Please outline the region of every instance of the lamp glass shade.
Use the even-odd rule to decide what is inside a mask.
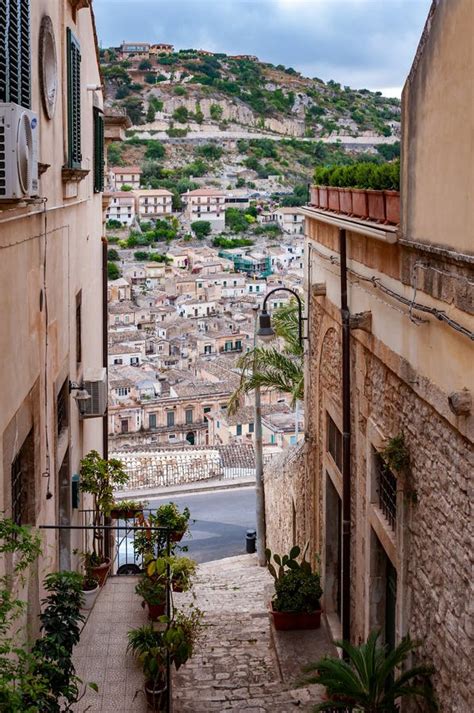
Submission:
[[[271,325],[271,317],[266,311],[262,311],[259,318],[259,328],[257,332],[258,337],[264,340],[270,340],[275,337],[275,333]]]

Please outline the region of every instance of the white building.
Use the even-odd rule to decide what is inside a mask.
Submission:
[[[141,169],[136,166],[130,166],[128,167],[113,167],[110,169],[109,176],[110,187],[114,190],[120,190],[125,185],[132,186],[132,188],[137,189],[140,187],[141,175]]]
[[[185,215],[191,223],[197,221],[201,220],[210,221],[212,232],[218,232],[224,229],[225,225],[225,210],[226,192],[211,188],[199,188],[181,195],[185,208]]]
[[[139,219],[144,221],[161,219],[172,215],[172,200],[173,194],[169,191],[165,189],[142,189],[133,191],[136,201],[136,211]]]
[[[300,213],[298,208],[294,207],[282,207],[275,210],[277,224],[284,233],[295,235],[302,235],[304,231],[304,216]]]
[[[131,192],[119,191],[109,192],[104,195],[109,198],[109,204],[106,210],[106,221],[114,220],[119,222],[126,226],[130,226],[133,222],[135,218],[135,198]]]

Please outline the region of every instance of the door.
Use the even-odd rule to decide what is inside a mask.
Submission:
[[[391,651],[395,647],[396,629],[396,609],[397,587],[397,574],[396,570],[388,557],[387,556],[386,575],[386,591],[385,596],[386,600],[385,607],[385,643]]]

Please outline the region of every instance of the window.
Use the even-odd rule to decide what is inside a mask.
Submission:
[[[241,340],[236,340],[235,345],[235,349],[237,350],[241,350],[242,348],[242,344]]]
[[[327,413],[327,449],[338,469],[342,472],[342,434],[331,417]]]
[[[291,435],[290,438],[290,445],[296,445],[297,441],[296,435]]]
[[[104,191],[104,120],[101,110],[94,106],[93,119],[94,143],[94,192],[98,193]]]
[[[81,291],[76,294],[76,361],[79,365],[82,361],[82,293]]]
[[[117,395],[120,396],[127,396],[130,392],[130,388],[128,387],[118,387],[117,390]]]
[[[185,423],[188,424],[192,424],[193,422],[193,410],[192,408],[190,409],[186,409],[185,414]]]
[[[128,419],[121,419],[120,424],[121,422],[121,433],[126,434],[124,433],[128,433],[129,429],[129,426]]]
[[[12,520],[18,525],[35,524],[35,512],[34,508],[35,498],[34,459],[34,433],[32,428],[11,465],[11,485],[12,507]]]
[[[81,59],[80,46],[78,41],[69,28],[67,28],[67,99],[68,121],[68,168],[80,168],[82,160],[81,139],[81,90],[80,71]]]
[[[151,429],[155,429],[157,425],[157,419],[156,414],[152,413],[153,414],[149,414],[149,428]]]
[[[276,440],[275,435],[273,434],[271,434],[270,441],[271,444],[275,444]]]
[[[57,431],[57,435],[59,436],[68,428],[69,422],[69,411],[68,407],[69,403],[69,380],[66,378],[57,396],[56,403]]]
[[[173,427],[175,424],[175,415],[173,411],[169,411],[166,413],[167,421],[167,426],[169,427]]]
[[[113,363],[115,365],[121,365],[123,364],[123,360],[120,358],[114,358]]]
[[[0,4],[0,102],[12,102],[26,108],[31,108],[31,61],[30,38],[30,0],[4,0]]]
[[[373,459],[375,474],[376,489],[378,500],[378,504],[389,525],[393,530],[395,529],[397,512],[396,498],[397,490],[397,481],[396,477],[388,467],[380,455],[374,449],[373,454]]]
[[[248,425],[248,431],[249,433],[253,433],[254,431],[254,422],[250,422]]]
[[[131,357],[130,360],[130,364],[133,365],[139,365],[139,358],[137,357]]]
[[[236,434],[237,436],[241,436],[242,434],[242,426],[241,424],[237,424],[236,427]]]

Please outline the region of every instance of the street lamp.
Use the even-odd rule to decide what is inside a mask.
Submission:
[[[267,341],[271,339],[276,335],[271,325],[271,317],[266,308],[267,302],[270,296],[276,292],[281,291],[285,291],[291,293],[296,299],[298,306],[298,341],[301,348],[303,345],[303,339],[306,339],[303,335],[303,322],[306,318],[303,317],[302,302],[298,293],[290,288],[284,287],[277,287],[268,292],[263,302],[259,320],[259,328],[256,335],[265,341]]]

